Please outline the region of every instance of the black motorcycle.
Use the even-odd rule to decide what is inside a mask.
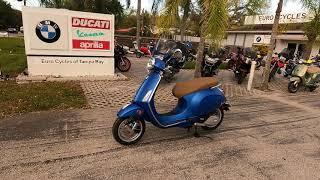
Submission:
[[[168,82],[171,82],[176,74],[180,72],[180,68],[181,69],[184,67],[185,63],[185,58],[183,55],[183,51],[182,53],[181,49],[174,49],[173,52],[168,52],[164,58],[164,60],[166,64],[166,70],[163,75],[164,80]]]
[[[209,55],[208,51],[205,51],[203,58],[201,72],[201,76],[204,77],[211,77],[218,74],[219,68],[222,63],[222,59],[224,56],[224,51],[220,50],[217,51],[219,52],[214,52],[210,54]]]
[[[118,71],[125,72],[129,71],[131,67],[131,63],[129,59],[126,56],[125,58],[126,53],[123,47],[124,46],[118,45],[116,45],[114,51],[115,67],[116,68],[120,70]]]
[[[242,84],[246,77],[250,72],[252,61],[256,59],[257,55],[256,52],[253,51],[249,49],[245,49],[247,50],[244,50],[244,55],[245,55],[243,59],[239,59],[239,61],[235,64],[234,69],[234,73],[238,84]]]
[[[259,51],[258,50],[257,55],[255,59],[256,63],[256,69],[260,69],[261,65],[262,67],[263,61],[264,56],[261,55]]]

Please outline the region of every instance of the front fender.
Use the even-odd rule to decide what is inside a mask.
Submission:
[[[291,77],[290,80],[290,82],[295,81],[299,83],[301,82],[301,78],[299,77]]]
[[[143,116],[143,112],[144,114],[143,108],[138,105],[134,103],[127,105],[122,108],[117,114],[117,116],[121,119],[125,119],[131,117],[137,118],[141,118]]]

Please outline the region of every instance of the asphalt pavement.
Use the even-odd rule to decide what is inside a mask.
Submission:
[[[320,107],[318,94],[302,94],[292,95],[276,91],[269,93],[256,93],[239,96],[233,96],[229,98],[232,105],[231,111],[225,113],[224,123],[215,131],[200,131],[200,138],[193,137],[193,129],[189,132],[185,129],[174,128],[168,129],[159,129],[147,123],[146,133],[139,143],[133,146],[122,146],[112,138],[111,129],[117,113],[123,102],[119,102],[116,106],[98,106],[90,109],[82,110],[56,111],[29,113],[0,120],[0,175],[1,179],[297,179],[320,180]],[[163,101],[158,104],[169,109],[174,105],[174,101]],[[124,81],[122,86],[132,86],[135,76],[128,81]],[[141,80],[144,72],[134,74]],[[97,93],[102,93],[106,90],[98,89]],[[108,88],[115,88],[111,83]],[[166,92],[167,88],[163,88],[162,92]],[[127,96],[128,100],[133,97]]]

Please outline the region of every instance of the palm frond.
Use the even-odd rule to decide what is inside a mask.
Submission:
[[[182,0],[166,0],[165,5],[164,13],[163,14],[165,18],[163,18],[163,22],[161,22],[161,26],[164,27],[168,27],[177,24],[177,23],[179,20],[179,5],[180,5]]]
[[[151,10],[153,14],[157,13],[159,9],[160,4],[163,3],[163,0],[153,0],[152,9]]]
[[[129,8],[131,4],[131,0],[126,0],[126,7]]]
[[[301,0],[302,3],[305,8],[306,8],[313,13],[318,14],[320,14],[320,0]]]
[[[227,2],[224,0],[203,0],[201,6],[203,10],[202,23],[201,28],[202,26],[202,31],[204,35],[211,39],[214,43],[216,43],[221,40],[225,36],[225,32],[227,28],[228,23],[228,19]]]

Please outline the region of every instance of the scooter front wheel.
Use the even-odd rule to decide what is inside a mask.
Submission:
[[[290,83],[289,81],[288,87],[288,91],[291,93],[296,93],[298,91],[299,87],[299,83],[295,81],[291,81]]]
[[[137,143],[142,137],[145,131],[145,124],[144,120],[136,119],[131,117],[126,119],[121,119],[117,118],[113,125],[112,130],[113,136],[115,140],[119,143],[123,145],[131,145]]]
[[[205,130],[214,130],[220,126],[223,120],[224,116],[224,111],[220,108],[218,109],[217,109],[216,113],[207,118],[204,123],[207,126],[203,126],[201,127]]]

